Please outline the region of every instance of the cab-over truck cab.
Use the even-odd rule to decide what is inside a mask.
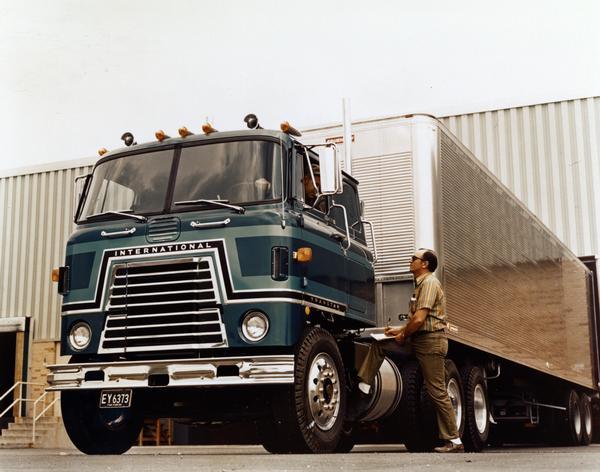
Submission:
[[[120,453],[128,450],[139,433],[144,418],[165,416],[204,421],[247,421],[256,423],[263,445],[273,452],[302,451],[331,452],[342,447],[353,350],[345,347],[356,329],[375,326],[373,258],[367,246],[356,180],[338,171],[336,153],[324,146],[320,155],[284,132],[258,129],[187,136],[127,147],[104,155],[84,183],[75,219],[78,226],[67,242],[65,266],[60,269],[59,290],[62,294],[61,354],[71,356],[70,364],[50,366],[49,389],[62,391],[62,411],[67,432],[76,446],[85,453]]]

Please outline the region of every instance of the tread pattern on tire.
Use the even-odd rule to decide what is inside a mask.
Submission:
[[[342,358],[335,340],[329,332],[319,327],[311,327],[306,330],[297,346],[295,358],[294,385],[292,389],[274,399],[273,411],[274,421],[272,434],[263,436],[263,445],[269,452],[282,453],[330,453],[335,452],[341,439],[346,403],[345,373]],[[338,423],[329,431],[321,431],[310,424],[310,416],[307,410],[305,384],[305,374],[314,355],[319,352],[319,345],[334,359],[339,374],[340,406]]]
[[[466,365],[461,370],[461,374],[463,382],[463,388],[465,403],[465,426],[462,440],[466,451],[471,452],[479,452],[486,446],[490,430],[489,415],[489,401],[487,395],[487,389],[485,383],[485,379],[481,368],[473,365]],[[479,432],[476,424],[473,406],[474,406],[474,395],[476,384],[480,384],[483,388],[488,411],[485,430],[483,434]]]

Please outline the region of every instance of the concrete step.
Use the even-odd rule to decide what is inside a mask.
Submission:
[[[21,438],[32,438],[32,430],[27,431],[26,430],[20,431],[8,431],[4,430],[0,439]],[[49,431],[38,431],[36,428],[36,438],[40,438],[51,432]]]
[[[32,446],[31,442],[26,442],[22,443],[16,442],[7,442],[0,440],[0,449],[20,449],[31,448]]]
[[[37,420],[36,425],[41,424],[55,424],[59,422],[60,418],[52,416],[43,416]],[[33,418],[29,417],[18,417],[14,419],[16,424],[28,424],[33,425]]]
[[[8,431],[20,431],[25,430],[30,431],[34,427],[30,424],[24,424],[10,423],[8,427]],[[56,428],[56,424],[42,423],[36,423],[36,430],[53,430]]]

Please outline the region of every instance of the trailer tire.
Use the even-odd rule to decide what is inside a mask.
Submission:
[[[144,418],[138,413],[139,408],[135,407],[103,410],[98,407],[100,390],[85,390],[81,391],[61,391],[61,407],[64,425],[67,433],[74,445],[82,452],[89,455],[122,454],[131,448],[142,428]],[[136,399],[134,394],[134,406]]]
[[[449,359],[445,361],[446,381],[446,386],[455,414],[457,427],[460,438],[463,435],[465,427],[465,401],[464,390],[460,373],[453,361]]]
[[[591,443],[593,435],[592,414],[592,410],[591,399],[587,394],[583,393],[580,396],[581,426],[581,445],[587,446]]]
[[[553,431],[555,440],[554,442],[564,446],[577,446],[581,444],[582,423],[581,416],[580,401],[579,396],[574,389],[570,388],[564,392],[563,399],[563,403],[566,407],[566,411],[556,411]]]
[[[311,327],[305,331],[298,345],[295,355],[294,386],[282,395],[275,395],[273,402],[273,418],[272,431],[261,433],[263,446],[270,452],[281,453],[335,453],[342,437],[346,410],[347,394],[344,364],[335,339],[329,332],[319,327]]]
[[[399,408],[390,420],[402,428],[402,436],[405,447],[411,452],[431,452],[437,443],[435,416],[432,405],[423,385],[423,377],[417,361],[407,361],[400,368],[403,385],[403,393]]]
[[[489,406],[484,374],[480,367],[471,365],[466,365],[461,370],[461,375],[463,380],[463,384],[465,401],[465,426],[462,438],[466,451],[471,452],[479,452],[484,448],[487,442],[490,431],[489,412]]]

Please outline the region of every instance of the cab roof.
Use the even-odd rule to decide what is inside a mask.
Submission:
[[[171,137],[158,142],[158,140],[115,149],[104,154],[96,163],[96,165],[116,157],[122,154],[130,154],[153,150],[166,149],[181,145],[190,145],[194,143],[211,142],[217,142],[235,140],[236,138],[243,139],[265,138],[273,140],[280,140],[288,146],[291,146],[295,140],[285,133],[277,130],[253,129],[249,130],[242,130],[219,132],[218,131],[207,135],[203,134],[195,134],[185,137]]]

